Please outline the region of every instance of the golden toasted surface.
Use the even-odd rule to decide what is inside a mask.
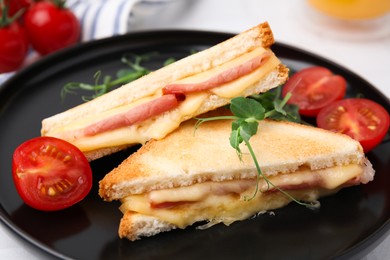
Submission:
[[[229,139],[231,131],[231,121],[225,120],[214,121],[202,124],[195,132],[195,119],[182,124],[179,128],[164,139],[157,141],[153,140],[149,142],[110,173],[100,182],[100,195],[106,200],[119,199],[129,194],[140,194],[151,190],[184,186],[206,181],[217,181],[255,178],[257,173],[252,159],[246,147],[242,146],[243,155],[241,162],[235,150],[230,146]],[[320,169],[334,166],[355,163],[361,164],[364,158],[363,152],[359,143],[346,136],[316,128],[288,122],[265,121],[260,122],[257,135],[252,137],[250,141],[264,175],[293,172],[300,167],[307,167],[311,169]]]

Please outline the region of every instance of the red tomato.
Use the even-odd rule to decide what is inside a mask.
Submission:
[[[26,204],[36,209],[47,211],[60,210],[68,207],[82,200],[89,192],[92,186],[92,171],[86,158],[82,152],[73,145],[63,140],[51,137],[38,137],[27,141],[20,145],[14,152],[12,165],[13,169],[13,178],[17,191]]]
[[[24,18],[25,26],[28,36],[34,49],[42,55],[45,55],[72,45],[78,42],[80,37],[80,23],[74,14],[69,9],[58,7],[51,2],[38,2],[31,7],[26,13]]]
[[[329,106],[321,110],[317,118],[317,125],[321,128],[349,135],[356,140],[360,142],[365,152],[370,151],[382,141],[389,129],[390,123],[390,117],[388,112],[380,105],[373,101],[366,99],[351,98],[334,102]]]
[[[28,40],[25,31],[18,23],[15,22],[0,28],[0,73],[8,72],[13,71],[19,68],[22,64],[26,56],[28,49]]]
[[[341,76],[335,75],[329,70],[323,67],[309,67],[296,73],[288,80],[283,89],[282,94],[284,98],[290,91],[292,95],[288,102],[289,103],[298,105],[300,114],[307,116],[316,116],[322,108],[330,104],[336,100],[343,98],[346,92],[346,88],[347,84],[345,79]]]

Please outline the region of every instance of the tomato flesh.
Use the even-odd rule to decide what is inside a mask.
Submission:
[[[19,146],[14,153],[12,166],[14,183],[19,194],[26,204],[36,209],[47,211],[60,210],[71,206],[82,200],[88,194],[92,187],[92,171],[86,158],[82,152],[75,146],[63,140],[51,137],[38,137],[27,141]]]
[[[365,152],[372,150],[375,147],[382,141],[389,129],[390,121],[389,113],[381,106],[376,102],[366,99],[351,98],[338,101],[333,103],[329,106],[321,110],[317,118],[317,125],[321,128],[345,134],[360,142]]]
[[[322,108],[330,104],[335,101],[343,98],[346,92],[347,82],[342,76],[336,75],[326,68],[317,66],[315,67],[310,67],[302,70],[296,73],[288,80],[283,89],[282,94],[284,98],[289,93],[293,94],[287,103],[296,104],[299,108],[300,114],[306,116],[316,116]]]

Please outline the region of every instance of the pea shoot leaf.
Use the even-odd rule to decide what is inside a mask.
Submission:
[[[231,100],[230,110],[231,110],[233,114],[239,118],[247,119],[252,120],[250,119],[257,120],[263,120],[265,111],[264,107],[258,102],[252,99],[247,99],[243,97],[238,97]]]
[[[258,122],[256,121],[251,122],[243,121],[240,126],[241,130],[240,132],[241,136],[244,141],[249,141],[250,138],[257,133],[258,127]]]
[[[230,140],[230,145],[235,149],[240,160],[242,159],[242,153],[240,147],[239,148],[241,142],[243,141],[241,136],[239,132],[239,129],[234,129],[236,130],[232,130],[230,135],[229,142]]]

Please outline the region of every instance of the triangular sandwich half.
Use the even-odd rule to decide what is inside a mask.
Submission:
[[[180,125],[184,121],[206,112],[228,104],[232,98],[260,93],[283,84],[288,76],[288,70],[273,53],[270,48],[274,41],[274,37],[268,23],[262,23],[223,42],[212,47],[189,56],[138,79],[91,101],[43,120],[41,135],[58,137],[74,144],[91,160],[107,155],[135,144],[142,144],[151,139],[161,139]]]
[[[263,174],[278,188],[289,194],[288,196],[260,178],[258,191],[256,193],[257,172],[252,158],[243,145],[242,161],[230,145],[229,140],[231,129],[231,120],[205,122],[195,131],[193,119],[182,124],[182,126],[162,140],[150,141],[111,172],[100,183],[100,195],[105,201],[119,200],[123,203],[120,208],[124,215],[119,226],[119,237],[134,240],[176,228],[183,228],[204,220],[210,225],[221,222],[228,225],[235,221],[246,219],[258,213],[279,208],[291,202],[293,198],[299,201],[313,202],[322,196],[332,194],[344,187],[368,182],[373,179],[374,171],[370,163],[366,158],[359,143],[347,136],[304,125],[288,122],[266,120],[259,123],[258,132],[250,140]]]

